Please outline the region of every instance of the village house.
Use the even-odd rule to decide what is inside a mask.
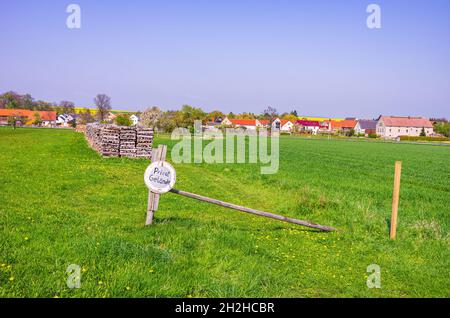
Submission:
[[[73,122],[77,120],[75,119],[78,118],[78,115],[66,114],[61,114],[59,115],[58,115],[55,123],[60,126],[67,127]]]
[[[132,114],[130,117],[130,119],[132,123],[133,126],[136,126],[139,122],[139,118],[136,114]]]
[[[315,135],[320,132],[327,132],[331,131],[331,123],[327,121],[323,121],[321,122],[316,120],[312,120],[300,119],[302,120],[297,120],[295,124],[295,130],[301,132],[306,132]]]
[[[259,120],[258,121],[261,126],[262,127],[269,128],[271,125],[270,121],[268,120],[261,119]]]
[[[331,120],[327,120],[329,121],[319,121],[319,128],[318,133],[330,133],[332,130]]]
[[[229,119],[227,116],[222,122],[221,124],[225,126],[241,127],[247,129],[252,130],[256,130],[257,128],[261,128],[265,126],[266,124],[256,119]]]
[[[297,120],[295,124],[296,126],[296,131],[302,132],[306,132],[316,135],[319,130],[321,125],[320,124],[318,121],[306,120]]]
[[[222,117],[218,116],[219,117],[208,118],[204,126],[203,127],[205,131],[217,131],[219,126],[221,125],[223,120]]]
[[[294,123],[289,120],[285,120],[277,118],[271,123],[272,129],[278,129],[282,132],[290,132],[292,131],[294,127]]]
[[[380,116],[377,123],[376,128],[376,133],[380,136],[386,138],[396,138],[402,136],[420,136],[423,129],[427,137],[433,134],[433,126],[429,119],[422,117],[415,117],[407,116],[409,117],[391,116]]]
[[[8,125],[8,117],[16,117],[18,121],[23,124],[30,125],[38,118],[40,119],[43,126],[50,126],[56,124],[56,111],[39,111],[19,109],[0,109],[0,125]]]
[[[106,115],[106,120],[110,122],[113,122],[117,116],[118,115],[112,112],[108,112],[107,117]]]
[[[346,120],[338,121],[330,121],[331,125],[331,128],[332,132],[337,133],[347,133],[351,131],[351,130],[355,128],[357,121],[353,119],[344,119]]]
[[[376,129],[377,121],[375,120],[358,119],[356,124],[354,128],[356,134],[363,134],[367,136],[367,135],[376,133]]]

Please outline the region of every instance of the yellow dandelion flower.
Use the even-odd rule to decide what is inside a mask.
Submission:
[[[12,281],[10,282],[14,281],[15,278],[12,276],[9,278],[9,281]]]

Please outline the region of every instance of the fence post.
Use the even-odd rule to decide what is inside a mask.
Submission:
[[[395,164],[394,186],[393,189],[392,210],[390,229],[390,238],[395,240],[396,234],[397,223],[398,211],[399,197],[401,172],[402,162],[400,161],[396,161]]]

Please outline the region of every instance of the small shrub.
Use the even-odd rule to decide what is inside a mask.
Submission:
[[[121,114],[123,115],[118,115],[115,119],[115,123],[120,126],[131,126],[132,122],[129,115],[125,114]]]

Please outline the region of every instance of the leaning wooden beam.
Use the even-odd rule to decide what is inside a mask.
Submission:
[[[218,200],[188,192],[172,188],[170,192],[191,198],[210,203],[229,208],[248,213],[250,213],[282,221],[296,224],[312,228],[319,229],[323,231],[335,231],[335,228],[321,225],[310,222],[287,217],[267,212],[249,208]]]

